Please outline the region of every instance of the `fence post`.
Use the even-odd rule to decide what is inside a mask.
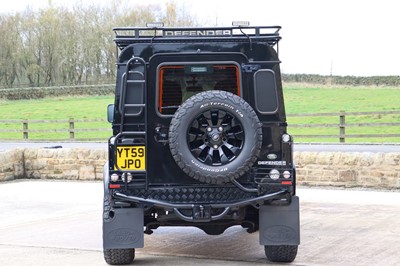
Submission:
[[[340,133],[339,139],[340,143],[345,143],[345,111],[340,111],[339,124],[339,135]]]
[[[24,140],[28,140],[28,120],[23,120],[23,138]]]
[[[73,141],[74,139],[74,118],[70,118],[69,121],[69,131],[70,141]]]

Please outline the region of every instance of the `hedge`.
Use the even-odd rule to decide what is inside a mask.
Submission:
[[[307,83],[329,85],[337,85],[360,86],[389,86],[400,87],[400,76],[371,76],[367,77],[349,76],[327,76],[311,74],[282,74],[282,78],[284,82],[290,82]]]
[[[70,86],[46,87],[20,88],[14,88],[0,89],[0,99],[16,100],[25,99],[35,99],[49,97],[72,96],[95,95],[110,95],[114,94],[115,86],[114,84],[107,84],[103,85],[92,85]],[[312,74],[282,74],[282,78],[284,82],[309,83],[313,84],[332,85],[364,86],[387,86],[400,87],[400,76],[373,76],[367,77],[345,76],[327,76]]]
[[[110,95],[114,94],[115,85],[111,84],[104,85],[93,85],[71,86],[47,87],[19,88],[3,89],[0,90],[0,99],[16,100],[27,99],[36,99],[48,97],[72,96],[95,95]]]

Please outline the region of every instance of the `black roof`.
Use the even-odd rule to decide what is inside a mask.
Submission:
[[[248,26],[244,27],[238,26],[234,26],[230,27],[153,27],[119,27],[112,29],[115,33],[115,37],[114,41],[121,50],[130,44],[137,43],[172,43],[177,42],[181,43],[190,42],[190,43],[197,42],[264,42],[274,46],[281,38],[279,34],[280,26]]]

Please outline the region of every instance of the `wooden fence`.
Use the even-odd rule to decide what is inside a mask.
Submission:
[[[69,138],[63,137],[53,139],[55,140],[62,140],[73,141],[77,140],[76,133],[89,132],[108,132],[108,136],[112,134],[111,127],[105,128],[76,128],[76,124],[79,123],[86,125],[99,122],[106,123],[109,125],[106,119],[79,119],[69,118],[71,119],[59,120],[0,120],[0,123],[5,124],[20,124],[22,127],[22,129],[0,129],[0,132],[13,133],[21,134],[22,139],[26,141],[30,139],[30,134],[33,133],[66,133],[65,136],[69,135]],[[30,125],[35,124],[47,124],[61,124],[62,129],[31,129]],[[80,140],[90,140],[94,141],[99,140],[106,140],[106,138],[91,137],[86,139],[82,138],[77,139]],[[42,139],[34,138],[34,140],[51,140],[46,138]],[[0,139],[12,140],[9,138],[0,138]]]
[[[106,140],[107,136],[111,136],[111,126],[104,128],[77,128],[76,125],[81,122],[83,126],[89,123],[101,122],[107,125],[106,119],[75,119],[71,118],[66,120],[0,120],[0,124],[19,124],[21,129],[2,129],[0,126],[0,133],[7,133],[5,134],[12,133],[20,134],[21,138],[26,141],[32,139],[30,136],[31,133],[64,133],[65,137],[61,140],[73,141],[80,140]],[[378,134],[350,134],[346,133],[346,129],[357,127],[400,127],[400,120],[389,122],[352,123],[346,123],[346,117],[353,116],[362,116],[377,115],[381,116],[386,115],[399,115],[400,111],[366,112],[343,112],[337,113],[301,114],[290,114],[286,116],[290,117],[337,117],[337,123],[309,124],[294,124],[290,123],[289,128],[337,128],[337,134],[306,134],[302,135],[298,134],[294,134],[294,138],[305,138],[309,139],[330,138],[336,139],[341,143],[345,143],[347,138],[400,138],[400,130],[396,133],[390,134],[386,133]],[[61,129],[31,129],[29,125],[36,124],[45,124],[43,123],[59,124],[63,124]],[[105,138],[91,137],[84,139],[76,137],[76,133],[81,133],[84,132],[102,132]],[[34,140],[50,140],[45,138],[39,139],[35,137]],[[8,138],[0,137],[0,140],[11,140]],[[13,140],[17,140],[16,138],[12,138]],[[55,139],[60,141],[60,138]],[[68,133],[69,138],[66,137]]]
[[[386,133],[380,134],[347,134],[345,130],[349,128],[360,127],[400,127],[400,119],[392,122],[382,122],[360,123],[346,123],[346,117],[351,116],[365,116],[376,115],[380,116],[385,115],[396,115],[400,114],[400,111],[392,111],[370,112],[348,112],[342,111],[339,113],[330,113],[308,114],[291,114],[286,116],[291,117],[338,117],[338,123],[325,124],[289,124],[290,128],[338,128],[338,134],[311,134],[303,135],[295,134],[294,136],[297,138],[334,138],[338,139],[340,143],[345,143],[346,138],[379,138],[400,137],[400,129],[397,133],[391,134]]]

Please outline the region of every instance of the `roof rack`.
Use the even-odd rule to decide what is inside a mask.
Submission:
[[[240,26],[233,26],[229,27],[148,27],[118,27],[113,29],[115,36],[114,40],[117,46],[121,49],[125,48],[127,45],[135,43],[144,43],[149,42],[153,43],[162,42],[232,42],[232,41],[243,42],[250,41],[265,42],[272,46],[276,44],[281,38],[279,34],[280,26],[248,26],[244,27]]]

